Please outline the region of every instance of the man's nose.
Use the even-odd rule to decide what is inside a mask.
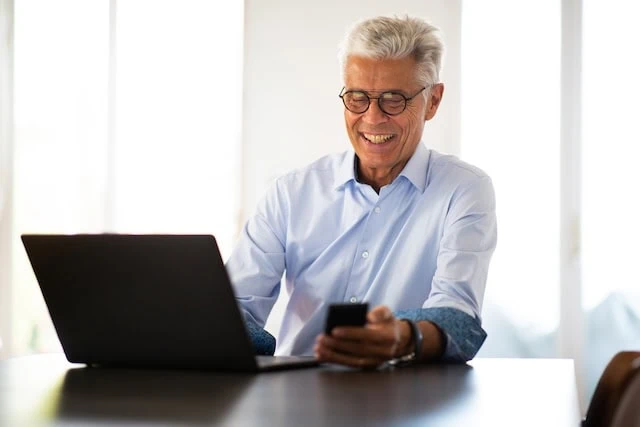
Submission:
[[[363,121],[369,124],[377,124],[385,122],[389,119],[388,115],[381,110],[377,99],[371,99],[369,108],[363,115]]]

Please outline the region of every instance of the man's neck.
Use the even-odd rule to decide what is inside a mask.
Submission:
[[[376,168],[362,168],[359,160],[356,156],[356,180],[359,182],[370,185],[378,195],[381,188],[391,183],[398,176],[405,166],[407,162],[395,165],[394,167],[386,169]]]

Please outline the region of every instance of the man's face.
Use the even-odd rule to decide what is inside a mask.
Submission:
[[[433,117],[437,111],[443,88],[442,84],[426,88],[428,102],[422,93],[408,102],[405,110],[397,115],[389,115],[380,110],[377,99],[372,99],[367,111],[359,114],[351,112],[345,108],[345,121],[349,137],[360,162],[359,166],[360,172],[366,177],[385,175],[397,176],[414,152],[421,138],[425,121]],[[416,61],[412,58],[379,60],[353,56],[347,59],[345,71],[345,91],[358,90],[366,92],[372,96],[377,96],[382,92],[390,91],[402,93],[407,98],[416,94],[424,85],[416,80]]]

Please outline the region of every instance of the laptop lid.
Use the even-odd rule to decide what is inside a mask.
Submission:
[[[65,354],[70,362],[102,365],[106,364],[157,367],[182,367],[248,371],[259,370],[230,282],[214,237],[210,235],[153,235],[79,234],[75,235],[23,235],[22,240]]]

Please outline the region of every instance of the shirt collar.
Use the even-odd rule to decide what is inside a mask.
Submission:
[[[348,182],[352,180],[356,182],[356,176],[355,169],[356,165],[355,158],[356,160],[355,153],[352,149],[346,152],[342,162],[336,172],[334,182],[334,189],[338,190],[342,188]]]
[[[405,166],[399,175],[407,178],[421,193],[425,192],[430,154],[430,150],[421,142],[418,144],[414,153]]]
[[[430,155],[430,152],[421,141],[417,146],[415,151],[399,175],[407,178],[422,194],[426,188],[427,172]],[[336,173],[334,183],[334,189],[338,190],[343,188],[346,183],[350,181],[356,181],[356,157],[354,151],[349,150],[344,157]]]

